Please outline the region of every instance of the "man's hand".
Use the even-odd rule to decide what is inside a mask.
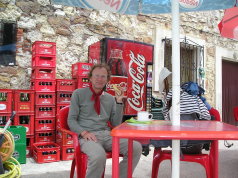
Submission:
[[[123,100],[127,98],[127,96],[124,96],[124,92],[122,87],[121,86],[113,85],[113,86],[115,93],[116,102],[119,103],[123,103]]]
[[[82,138],[86,139],[88,141],[92,141],[97,142],[97,139],[95,135],[94,134],[87,131],[83,131],[81,134]]]

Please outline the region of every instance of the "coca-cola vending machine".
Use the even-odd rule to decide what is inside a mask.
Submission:
[[[124,114],[129,116],[133,115],[137,115],[137,112],[145,110],[150,111],[150,105],[152,89],[151,86],[152,75],[153,51],[153,45],[134,41],[118,39],[110,38],[105,38],[89,46],[89,55],[88,57],[89,63],[106,63],[110,66],[112,74],[112,79],[107,86],[108,93],[114,94],[109,90],[113,90],[112,84],[120,85],[124,89],[127,96],[127,100],[125,109]]]

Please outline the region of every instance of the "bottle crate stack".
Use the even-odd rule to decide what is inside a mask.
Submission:
[[[26,137],[30,139],[33,135],[34,137],[34,131],[35,125],[34,127],[35,115],[34,107],[35,99],[35,91],[33,90],[14,90],[13,93],[13,101],[14,111],[16,111],[16,115],[14,119],[13,124],[16,126],[24,126],[26,129]],[[27,157],[31,157],[32,155],[32,151],[31,147],[28,146],[26,149],[27,149],[26,155]]]
[[[57,89],[56,110],[57,116],[56,127],[59,128],[58,125],[59,121],[58,114],[60,110],[61,109],[66,106],[70,105],[70,102],[72,94],[75,89],[80,88],[88,87],[89,85],[88,75],[89,71],[91,68],[92,64],[88,63],[83,63],[79,62],[72,65],[72,79],[57,79]],[[60,144],[61,152],[61,160],[72,160],[74,155],[73,140],[71,135],[64,130],[58,129],[57,128],[56,137],[56,142],[59,146]]]
[[[2,129],[6,124],[11,115],[12,111],[15,110],[17,114],[16,115],[13,121],[7,129],[12,133],[14,137],[15,145],[14,151],[12,156],[17,159],[20,163],[26,163],[26,129],[25,127],[21,126],[12,126],[18,124],[18,120],[20,116],[20,114],[24,114],[28,115],[30,112],[30,115],[34,114],[34,109],[29,101],[20,102],[20,98],[19,96],[16,98],[19,98],[19,102],[15,100],[18,90],[2,89],[0,89],[0,125]],[[28,126],[27,128],[30,128],[30,122],[29,124],[25,124],[24,126]],[[30,97],[29,95],[26,96]],[[33,103],[34,105],[34,100]]]
[[[57,79],[56,82],[56,119],[56,127],[58,126],[57,124],[58,116],[60,109],[61,109],[66,106],[70,105],[70,102],[73,91],[76,89],[76,81],[72,79]]]
[[[35,92],[35,123],[34,142],[55,142],[55,117],[56,109],[55,104],[56,96],[55,92],[56,86],[56,44],[53,42],[37,41],[32,44],[32,68],[31,83],[31,87]]]
[[[6,123],[8,118],[11,116],[12,108],[12,104],[13,90],[7,89],[0,89],[0,126],[5,126]]]
[[[20,90],[0,89],[0,126],[4,127],[13,110],[16,110],[16,115],[12,124],[13,130],[22,132],[21,129],[25,129],[25,140],[22,135],[20,140],[24,139],[25,141],[18,144],[14,153],[15,158],[17,158],[21,164],[26,162],[26,157],[32,157],[39,163],[49,162],[63,160],[72,160],[74,155],[73,140],[70,134],[65,131],[58,129],[58,116],[60,109],[71,104],[70,102],[73,91],[78,88],[84,88],[89,86],[88,73],[92,66],[92,63],[83,63],[79,62],[72,65],[72,79],[56,79],[56,44],[52,42],[37,41],[32,44],[32,64],[31,89],[27,90]]]
[[[76,88],[82,88],[89,87],[90,81],[89,83],[88,74],[93,64],[91,63],[85,63],[79,62],[72,65],[72,77],[76,82]]]
[[[59,146],[60,144],[61,152],[61,160],[72,160],[74,155],[74,152],[72,139],[70,135],[58,129],[57,128],[59,128],[59,117],[58,117],[60,109],[61,109],[66,106],[70,105],[70,102],[73,91],[76,89],[76,81],[72,79],[57,79],[56,82],[56,96],[57,94],[56,100],[56,142]],[[70,140],[66,142],[65,140]]]
[[[61,155],[60,153],[61,157],[61,160],[72,160],[74,155],[73,139],[71,135],[66,131],[68,130],[65,130],[57,129],[56,139],[56,143],[60,146],[61,150],[60,148]]]

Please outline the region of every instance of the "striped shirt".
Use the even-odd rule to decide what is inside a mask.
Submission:
[[[207,108],[206,107],[206,106],[199,97],[200,96],[192,95],[191,95],[181,89],[180,102],[180,114],[189,114],[196,113],[199,115],[199,119],[202,119],[211,120],[211,117]],[[167,105],[168,101],[170,101],[172,98],[172,90],[170,90],[167,95],[166,98],[165,105],[163,111],[163,113],[165,120],[169,120],[169,109]]]

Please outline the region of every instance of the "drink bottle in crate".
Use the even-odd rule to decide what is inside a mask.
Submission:
[[[35,95],[35,91],[33,90],[14,90],[14,106],[14,110],[18,113],[34,113],[34,109]]]
[[[71,146],[62,146],[61,149],[61,160],[65,161],[68,160],[73,160],[74,156],[74,148]]]
[[[34,143],[33,146],[33,157],[37,163],[46,163],[60,161],[60,146],[53,142],[49,142],[47,143]]]
[[[44,80],[34,79],[36,80],[31,80],[31,89],[35,90],[37,92],[55,92],[56,86],[56,81],[54,80]]]
[[[72,79],[56,79],[56,89],[57,93],[59,91],[74,91],[76,88],[76,81]]]
[[[26,135],[33,135],[34,133],[34,125],[35,117],[33,112],[27,112],[23,113],[24,112],[20,113],[17,113],[14,120],[14,125],[24,126],[26,129]]]
[[[37,92],[36,94],[35,101],[36,99],[35,104],[38,105],[55,105],[56,100],[56,96],[55,92]]]

